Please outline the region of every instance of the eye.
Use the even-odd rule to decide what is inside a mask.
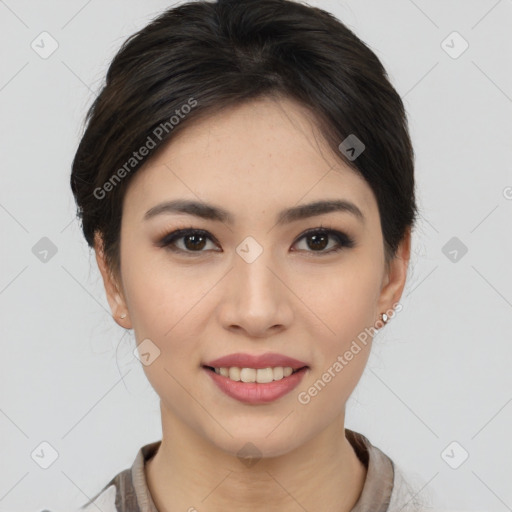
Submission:
[[[181,229],[171,232],[158,242],[158,246],[163,247],[173,252],[184,253],[188,255],[195,253],[206,252],[202,250],[205,246],[208,240],[212,241],[212,238],[207,231],[190,228],[185,229]],[[177,242],[184,240],[182,248],[177,246]]]
[[[306,240],[306,247],[315,249],[311,251],[305,250],[307,252],[320,253],[317,255],[323,255],[340,251],[344,248],[350,248],[354,247],[355,243],[353,239],[344,233],[333,229],[320,227],[309,230],[300,237],[297,241]],[[334,248],[331,246],[330,250],[325,250],[328,245],[329,237],[335,240]]]
[[[339,231],[328,228],[321,227],[309,230],[298,238],[294,245],[303,240],[306,240],[306,247],[314,249],[313,250],[301,249],[307,252],[318,253],[318,255],[323,255],[340,251],[344,248],[350,248],[354,247],[355,243],[353,239],[344,233]],[[162,238],[157,245],[165,248],[173,252],[191,255],[195,253],[199,254],[206,251],[202,250],[207,246],[208,241],[217,244],[215,240],[207,231],[191,228],[186,228],[173,231]],[[328,250],[324,250],[329,246],[328,242],[329,238],[334,239],[335,245]],[[223,252],[218,250],[214,249],[217,252]],[[182,242],[181,247],[179,242]]]

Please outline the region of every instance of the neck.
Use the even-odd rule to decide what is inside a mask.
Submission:
[[[344,435],[344,415],[338,418],[311,440],[280,456],[257,458],[245,465],[236,454],[231,454],[214,445],[184,424],[175,416],[162,410],[162,421],[163,429],[162,442],[156,455],[146,463],[145,469],[148,487],[159,512],[172,512],[180,510],[193,510],[195,506],[203,512],[235,509],[240,512],[247,512],[263,508],[269,512],[280,512],[295,511],[300,508],[320,512],[350,512],[361,494],[367,471]]]

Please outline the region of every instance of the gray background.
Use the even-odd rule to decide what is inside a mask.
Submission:
[[[416,155],[420,221],[415,232],[409,280],[402,299],[403,311],[377,336],[368,366],[348,405],[346,426],[364,434],[411,475],[416,474],[427,485],[416,490],[447,510],[512,511],[512,407],[511,347],[512,289],[512,168],[511,164],[512,106],[512,1],[347,0],[310,2],[334,13],[377,53],[407,107]],[[0,511],[20,511],[47,509],[58,512],[83,504],[116,473],[130,466],[140,446],[161,437],[158,401],[133,353],[134,339],[112,320],[96,264],[74,219],[74,203],[68,183],[71,161],[80,137],[85,112],[98,91],[109,62],[123,41],[171,3],[166,1],[104,0],[28,1],[0,0],[0,33],[2,52],[0,79],[1,172],[0,213],[2,240],[0,288],[1,333],[0,406]],[[30,456],[46,440],[58,453],[58,459],[46,470]],[[46,59],[30,47],[33,41],[42,48],[40,32],[46,31],[58,42],[58,49]],[[460,55],[462,40],[450,35],[455,30],[470,46]],[[464,449],[470,456],[457,470],[449,466],[460,463]],[[56,254],[41,252],[50,242],[55,246]],[[40,463],[51,453],[44,445]]]

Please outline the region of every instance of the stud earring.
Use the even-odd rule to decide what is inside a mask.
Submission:
[[[386,324],[388,322],[389,318],[387,314],[386,313],[382,313],[381,316],[381,318],[384,324]]]
[[[126,318],[127,314],[126,313],[122,313],[124,314],[120,315],[121,320],[122,319]]]

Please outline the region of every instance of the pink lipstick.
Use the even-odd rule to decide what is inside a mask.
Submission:
[[[305,362],[281,354],[271,353],[266,353],[259,355],[236,353],[210,361],[202,366],[222,392],[239,401],[250,404],[264,404],[274,401],[292,391],[302,380],[309,367]],[[278,379],[268,382],[244,382],[240,379],[249,374],[252,380],[256,380],[255,375],[265,375],[258,380]],[[268,369],[260,373],[256,370]],[[215,372],[219,372],[222,367],[223,374]]]

